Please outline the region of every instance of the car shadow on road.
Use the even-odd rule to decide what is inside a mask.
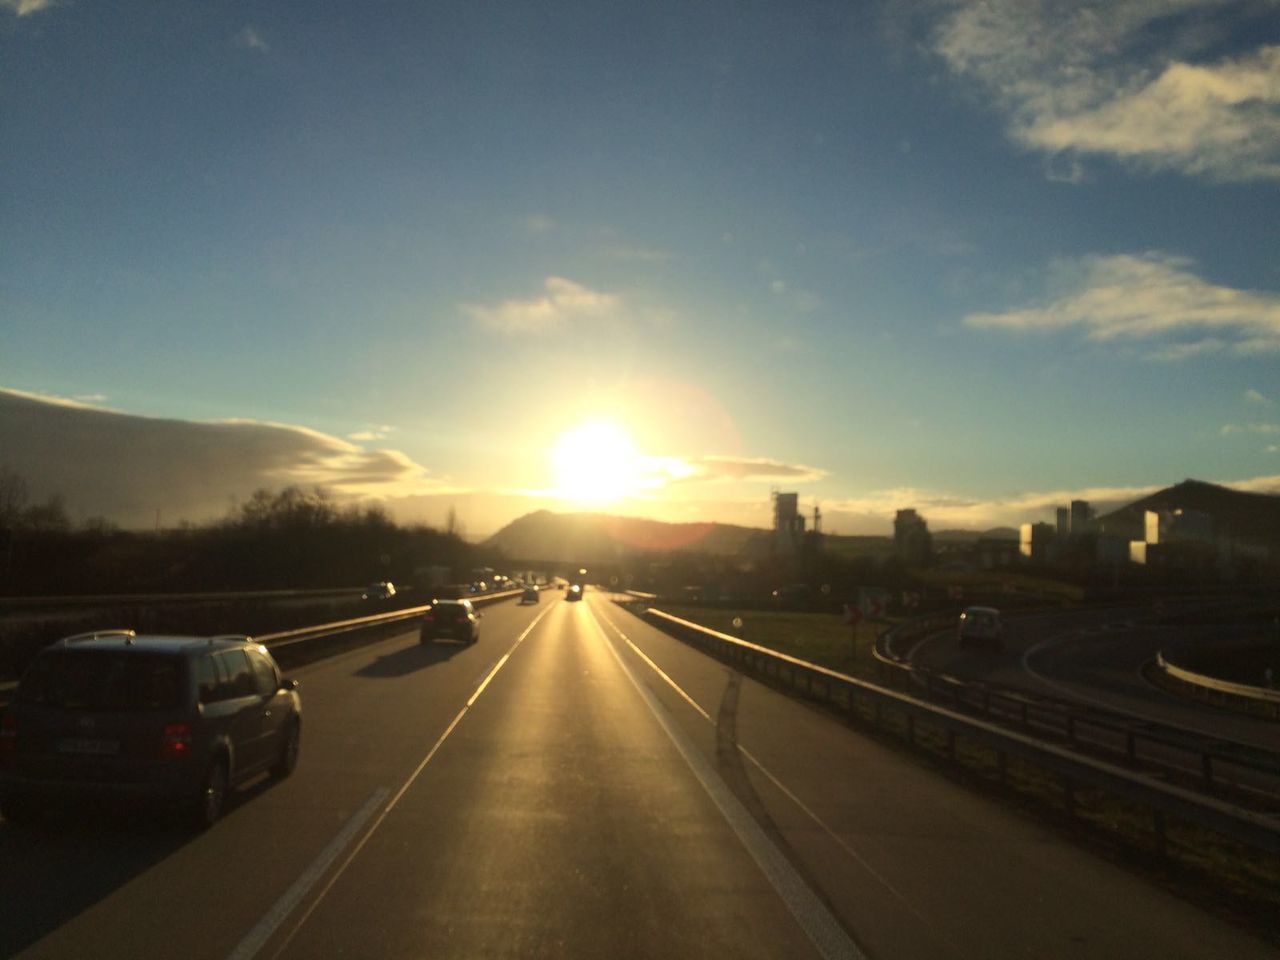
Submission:
[[[154,812],[78,809],[57,810],[20,827],[0,820],[0,956],[9,957],[22,951],[179,850],[193,835],[174,817],[157,817]]]
[[[446,661],[456,654],[466,649],[468,645],[459,641],[439,640],[422,644],[416,643],[380,657],[354,672],[355,676],[374,678],[398,678]]]

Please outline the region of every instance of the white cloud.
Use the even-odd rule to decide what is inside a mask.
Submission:
[[[1243,434],[1247,433],[1265,435],[1280,435],[1280,424],[1254,422],[1242,425],[1232,424],[1226,424],[1220,429],[1223,435]]]
[[[524,218],[521,222],[521,226],[525,232],[536,236],[551,233],[558,229],[558,222],[550,216],[545,214],[534,214]]]
[[[20,17],[36,13],[54,6],[60,0],[0,0],[0,7],[10,10]]]
[[[1233,58],[1214,55],[1227,19],[1239,13],[1239,5],[1193,0],[962,0],[936,27],[932,45],[956,74],[976,80],[1009,118],[1009,136],[1025,146],[1054,155],[1104,155],[1152,169],[1169,169],[1222,181],[1280,178],[1280,46],[1262,45]]]
[[[234,38],[236,45],[244,49],[256,51],[264,54],[270,52],[270,46],[257,29],[251,25],[246,25]]]
[[[74,511],[107,516],[125,525],[152,522],[157,508],[172,522],[182,519],[201,521],[225,515],[229,504],[261,487],[277,488],[292,484],[323,484],[339,497],[388,499],[447,491],[447,485],[397,449],[366,450],[345,440],[300,426],[247,420],[203,422],[145,417],[94,408],[72,401],[0,388],[0,448],[3,464],[27,479],[34,492],[62,494]]]
[[[462,310],[482,325],[507,334],[536,334],[557,332],[579,322],[590,322],[618,318],[622,302],[616,295],[594,291],[578,283],[561,277],[551,276],[544,281],[546,295],[528,300],[507,300],[495,305],[463,304]]]
[[[1083,330],[1087,338],[1098,341],[1166,339],[1148,356],[1153,359],[1180,360],[1203,353],[1227,351],[1239,355],[1280,352],[1280,294],[1250,291],[1211,284],[1190,271],[1192,261],[1156,252],[1145,255],[1095,256],[1056,265],[1058,295],[1046,303],[998,313],[972,313],[963,320],[971,328],[1016,331]]]
[[[372,425],[358,431],[348,434],[348,439],[364,442],[386,439],[385,438],[396,429],[392,425],[381,424],[379,425]]]
[[[1244,395],[1245,400],[1250,403],[1269,407],[1274,405],[1274,401],[1269,398],[1257,390],[1251,388],[1246,391]]]

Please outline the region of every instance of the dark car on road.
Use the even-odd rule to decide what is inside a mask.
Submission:
[[[578,601],[582,600],[585,589],[583,585],[575,583],[570,585],[567,589],[565,599],[568,601]]]
[[[523,605],[527,603],[538,603],[540,600],[540,593],[537,586],[531,585],[523,588],[519,603]]]
[[[27,821],[51,803],[109,800],[156,801],[181,810],[195,827],[206,828],[218,819],[229,796],[238,786],[265,773],[287,777],[298,762],[301,734],[301,704],[296,681],[285,680],[266,648],[246,637],[138,636],[127,630],[65,638],[40,652],[22,676],[13,701],[0,723],[0,813],[11,822]]]
[[[362,593],[362,599],[367,600],[383,601],[388,600],[395,596],[397,591],[393,583],[386,581],[369,584]]]
[[[454,600],[438,599],[424,612],[420,627],[420,644],[443,638],[458,640],[469,644],[478,641],[478,622],[481,615],[476,613],[471,602],[464,599]]]

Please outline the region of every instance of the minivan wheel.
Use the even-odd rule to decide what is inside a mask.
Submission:
[[[290,721],[277,761],[271,771],[273,776],[278,779],[287,778],[296,768],[300,752],[300,723],[296,718]]]
[[[223,756],[212,761],[205,775],[201,790],[192,810],[193,826],[199,830],[208,829],[220,818],[226,803],[229,787],[229,774],[227,762]]]

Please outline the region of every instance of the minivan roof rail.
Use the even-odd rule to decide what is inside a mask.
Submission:
[[[100,639],[135,638],[137,636],[136,631],[129,629],[108,629],[81,633],[66,637],[63,642],[67,643],[78,642],[85,642]]]

